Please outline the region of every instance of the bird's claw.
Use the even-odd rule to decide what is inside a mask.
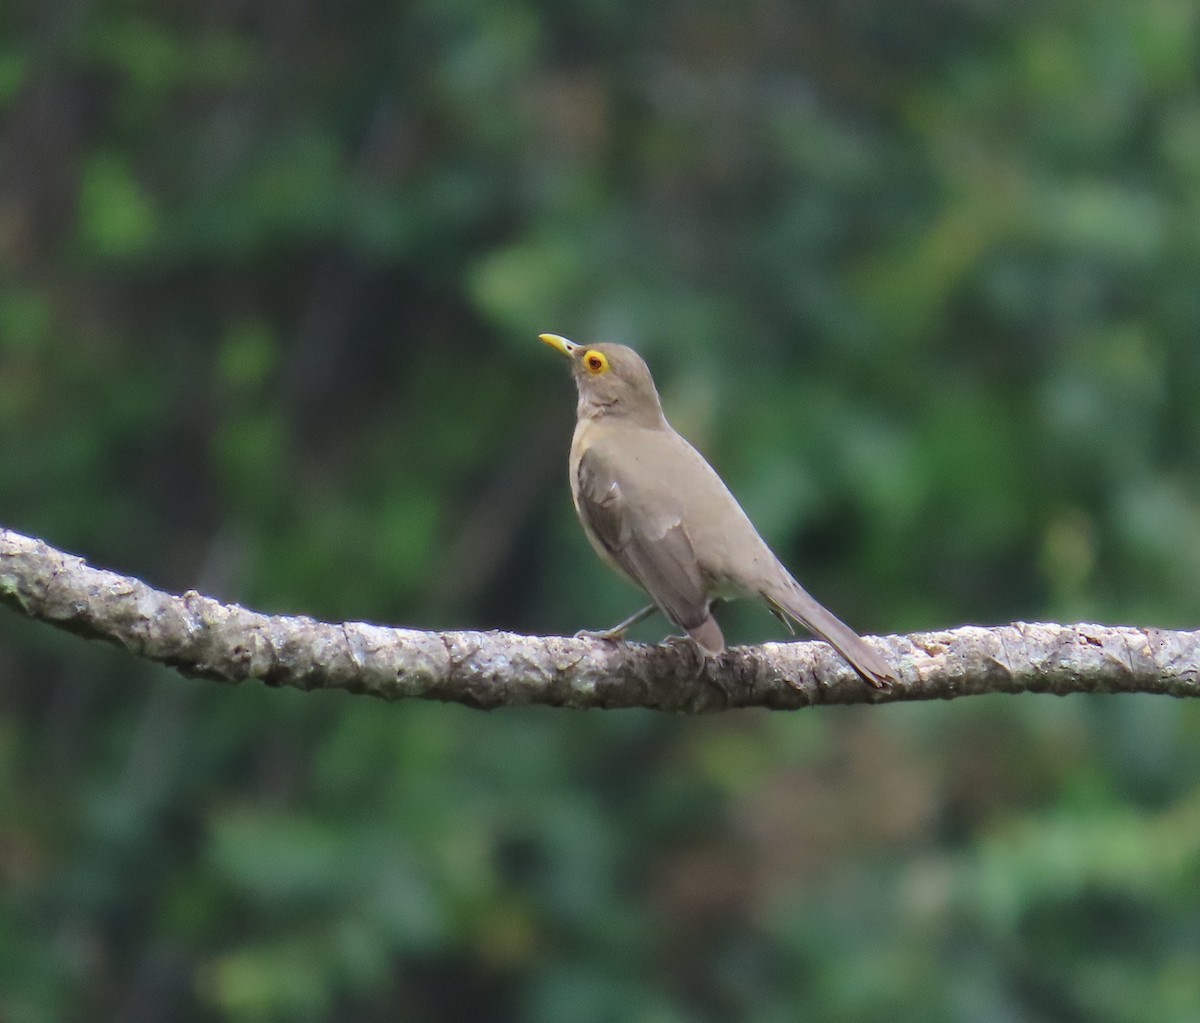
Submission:
[[[625,630],[611,630],[579,630],[574,634],[574,638],[580,639],[599,640],[613,643],[624,642]]]
[[[691,681],[695,682],[703,675],[710,656],[688,635],[670,635],[661,642],[663,646],[676,650],[695,658],[696,668],[691,677]]]

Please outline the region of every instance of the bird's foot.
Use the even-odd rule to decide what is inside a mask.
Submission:
[[[661,641],[661,645],[682,650],[686,649],[696,653],[702,657],[706,656],[703,650],[696,641],[686,634],[672,634],[667,636]]]
[[[656,605],[652,604],[641,609],[637,612],[609,629],[599,631],[581,630],[575,634],[576,638],[596,639],[611,642],[622,642],[628,630],[648,617],[657,610]]]
[[[662,640],[662,645],[677,650],[687,655],[696,666],[690,677],[690,681],[695,682],[703,675],[710,656],[694,639],[687,635],[671,635]]]
[[[590,630],[579,630],[574,634],[575,638],[584,639],[598,640],[616,643],[624,641],[626,629],[620,628],[615,629],[601,630],[596,631]]]

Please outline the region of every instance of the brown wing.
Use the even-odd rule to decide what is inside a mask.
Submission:
[[[680,520],[664,514],[655,519],[625,499],[619,477],[603,457],[589,449],[580,459],[577,471],[577,496],[579,516],[615,562],[646,591],[667,617],[677,625],[690,630],[703,624],[709,617],[709,602],[700,570],[691,542]]]

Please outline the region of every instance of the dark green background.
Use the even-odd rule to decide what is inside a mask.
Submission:
[[[827,0],[720,3],[14,0],[0,12],[0,522],[168,589],[194,588],[264,610],[426,627],[562,632],[612,623],[639,600],[592,557],[571,514],[564,471],[575,397],[560,359],[534,339],[539,331],[634,343],[652,364],[673,422],[716,462],[768,538],[816,595],[865,632],[1027,619],[1191,626],[1200,605],[1200,19],[1190,0]],[[1200,1015],[1200,707],[1158,698],[986,698],[951,704],[684,719],[648,713],[494,712],[194,682],[0,612],[0,1015],[11,1021],[864,1021],[1195,1021]],[[736,642],[780,635],[765,612],[745,607],[722,615]]]

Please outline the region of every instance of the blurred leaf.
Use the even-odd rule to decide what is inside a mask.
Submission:
[[[135,179],[131,166],[123,155],[113,150],[94,153],[87,161],[82,171],[79,198],[79,238],[84,250],[100,258],[120,258],[144,252],[154,236],[157,220],[153,202]]]

